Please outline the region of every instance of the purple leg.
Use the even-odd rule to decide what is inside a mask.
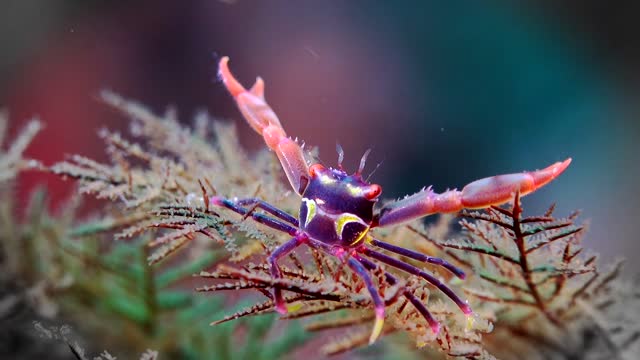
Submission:
[[[276,262],[282,257],[289,253],[294,249],[308,240],[307,236],[303,234],[299,234],[287,242],[275,249],[271,254],[268,259],[270,266],[270,270],[272,278],[281,278],[281,272]],[[283,314],[287,314],[287,308],[282,296],[282,290],[279,288],[274,288],[273,291],[275,308],[278,313]]]
[[[353,258],[348,258],[348,265],[355,273],[361,277],[370,293],[375,309],[376,318],[373,330],[369,340],[369,344],[373,344],[379,336],[383,327],[385,316],[385,305],[366,268],[357,260]]]
[[[448,270],[461,279],[465,279],[465,273],[460,269],[440,258],[432,257],[407,249],[383,242],[374,238],[370,243],[378,247],[395,253],[401,255],[423,262],[429,263],[440,266]]]
[[[412,293],[408,290],[405,289],[403,292],[403,296],[409,300],[412,304],[425,319],[429,325],[433,333],[437,335],[440,329],[440,325],[436,319],[432,315],[420,300]],[[374,270],[378,268],[378,265],[368,259],[362,258],[358,256],[357,258],[366,268],[370,270]],[[384,270],[384,274],[387,282],[392,286],[398,283],[398,279],[393,275],[385,271]]]
[[[227,199],[219,197],[211,197],[210,202],[212,205],[224,207],[242,215],[246,215],[250,213],[251,218],[256,221],[272,228],[289,234],[293,236],[297,235],[297,225],[294,227],[280,220],[269,217],[263,214],[250,212],[246,209]],[[279,212],[284,213],[273,207],[271,207]],[[265,209],[266,211],[271,212]]]
[[[384,263],[397,268],[413,275],[418,276],[435,286],[441,291],[447,295],[450,299],[454,301],[459,308],[467,315],[472,313],[470,306],[456,295],[453,290],[440,281],[432,275],[416,267],[397,259],[370,249],[363,247],[360,251],[364,254],[370,257],[378,260]]]
[[[277,218],[297,227],[299,226],[298,220],[294,217],[289,214],[262,200],[258,198],[247,198],[245,199],[240,199],[235,202],[236,205],[242,206],[246,206],[250,207],[255,206],[262,209],[267,212],[273,215]]]

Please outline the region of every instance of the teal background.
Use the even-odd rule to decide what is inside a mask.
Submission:
[[[440,192],[489,175],[541,168],[570,156],[575,161],[559,179],[523,202],[528,212],[541,212],[550,202],[557,202],[559,215],[579,208],[592,227],[585,241],[608,260],[620,255],[633,259],[638,253],[637,220],[640,122],[638,118],[639,57],[637,2],[566,1],[560,4],[552,1],[421,1],[379,2],[357,1],[131,1],[123,2],[62,0],[40,1],[8,0],[0,14],[0,103],[11,111],[14,133],[28,117],[37,114],[48,125],[28,154],[52,164],[72,152],[102,157],[102,146],[95,134],[100,127],[122,128],[127,121],[96,101],[97,92],[106,87],[162,111],[170,104],[177,106],[185,123],[201,108],[238,124],[243,142],[253,151],[263,147],[260,139],[243,123],[230,98],[215,77],[217,59],[229,54],[232,69],[247,86],[258,74],[267,81],[266,95],[289,133],[321,148],[321,161],[335,165],[335,142],[345,148],[347,168],[355,169],[362,152],[373,147],[368,169],[383,161],[372,180],[383,185],[385,198],[399,197],[431,184]],[[46,183],[57,202],[70,194],[69,184],[40,174],[25,174],[17,187],[24,197],[36,183]],[[628,274],[640,270],[639,262],[629,261]]]

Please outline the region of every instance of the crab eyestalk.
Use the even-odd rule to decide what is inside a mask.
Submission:
[[[371,149],[367,149],[361,158],[358,170],[357,169],[356,175],[360,176],[365,168],[367,159],[371,151]]]

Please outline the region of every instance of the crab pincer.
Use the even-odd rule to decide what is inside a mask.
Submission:
[[[276,114],[264,99],[264,82],[259,76],[249,91],[245,89],[232,74],[228,66],[229,58],[224,56],[219,62],[219,76],[235,100],[240,111],[248,123],[258,134],[262,135],[268,147],[275,152],[291,185],[296,192],[300,193],[307,183],[309,176],[308,167],[300,145],[287,136]]]

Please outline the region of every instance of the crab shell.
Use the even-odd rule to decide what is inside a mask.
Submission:
[[[372,224],[374,216],[374,207],[381,192],[381,187],[376,184],[370,184],[363,180],[359,173],[349,175],[340,169],[326,168],[319,164],[310,167],[310,181],[303,193],[299,216],[300,222],[300,228],[312,238],[330,245],[338,245],[348,247],[354,247],[364,240]]]

